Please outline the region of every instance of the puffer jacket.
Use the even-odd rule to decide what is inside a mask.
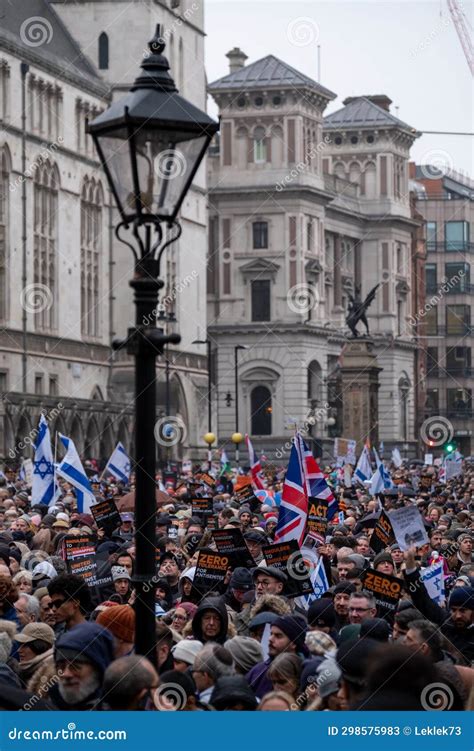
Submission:
[[[249,636],[249,623],[255,616],[262,612],[271,612],[280,616],[287,615],[292,613],[292,608],[289,602],[286,598],[279,595],[265,594],[260,597],[255,601],[246,607],[235,617],[234,622],[238,635]]]

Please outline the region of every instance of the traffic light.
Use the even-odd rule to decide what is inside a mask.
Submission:
[[[452,443],[448,443],[445,447],[445,451],[449,454],[453,452],[455,449],[456,448],[454,444]]]

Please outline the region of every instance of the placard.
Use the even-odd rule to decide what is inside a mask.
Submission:
[[[327,518],[328,504],[326,500],[310,496],[308,500],[308,512],[307,519],[306,534],[311,537],[324,543],[326,535],[328,524]]]
[[[203,518],[210,515],[213,515],[213,497],[192,497],[192,516],[199,516]]]
[[[89,535],[82,535],[80,536],[66,536],[63,541],[63,548],[69,573],[77,575],[85,581],[89,587],[95,587],[97,583],[96,579],[97,569],[95,549],[92,539]]]
[[[356,458],[355,454],[356,450],[356,441],[352,439],[339,438],[335,438],[334,443],[334,455],[337,459],[349,464],[356,465]]]
[[[221,529],[212,531],[212,535],[219,553],[230,555],[232,568],[241,567],[251,569],[257,565],[249,551],[242,533],[240,529],[233,528],[231,529]]]
[[[218,553],[207,548],[200,551],[189,599],[193,602],[199,603],[204,596],[209,592],[218,592],[226,576],[227,570],[230,566],[230,556]]]
[[[395,541],[395,537],[389,516],[383,509],[376,523],[370,538],[370,546],[376,555],[384,550],[389,545]]]
[[[390,575],[384,574],[373,569],[366,569],[362,574],[361,578],[363,589],[371,592],[374,596],[377,607],[377,617],[385,618],[387,620],[392,620],[398,605],[404,583],[402,580]]]
[[[97,526],[107,531],[112,531],[121,525],[121,518],[114,499],[108,499],[92,505],[90,508],[92,516],[93,516]]]
[[[209,474],[205,472],[196,475],[196,479],[201,483],[207,484],[206,485],[211,488],[214,488],[216,484],[216,480]]]
[[[305,563],[296,539],[285,542],[272,544],[263,546],[262,549],[267,565],[282,570],[288,577],[283,594],[288,597],[295,597],[313,593],[313,587],[310,577],[310,573]]]
[[[390,512],[389,517],[397,543],[399,544],[402,551],[408,550],[412,546],[420,547],[429,542],[428,538],[421,514],[416,506],[411,505],[399,508]]]
[[[252,485],[250,484],[244,487],[237,492],[236,492],[234,497],[238,501],[240,505],[248,505],[252,513],[259,512],[262,504],[260,499],[255,496]]]

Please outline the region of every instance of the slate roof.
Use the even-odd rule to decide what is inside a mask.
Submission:
[[[271,87],[280,88],[290,87],[295,88],[301,87],[310,88],[331,100],[335,98],[335,94],[312,79],[273,55],[269,55],[217,80],[209,85],[209,91],[214,92],[229,90],[243,90],[258,87],[267,88]]]
[[[332,128],[336,129],[340,128],[361,127],[396,127],[415,132],[412,127],[399,119],[383,108],[377,105],[365,97],[358,97],[349,102],[346,106],[324,117],[324,128]]]
[[[78,43],[72,36],[48,0],[0,0],[0,38],[14,46],[16,55],[24,54],[26,59],[34,58],[48,66],[52,66],[66,73],[82,79],[93,85],[104,87],[104,82],[93,64],[82,52]]]

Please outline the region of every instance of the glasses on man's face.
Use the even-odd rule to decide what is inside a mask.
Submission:
[[[51,601],[47,607],[49,607],[49,609],[56,609],[60,607],[66,601],[63,599],[59,599],[55,600],[51,600]]]
[[[360,608],[354,607],[349,607],[349,612],[360,613],[366,612],[367,611],[371,609],[369,608],[364,608],[358,607]]]

